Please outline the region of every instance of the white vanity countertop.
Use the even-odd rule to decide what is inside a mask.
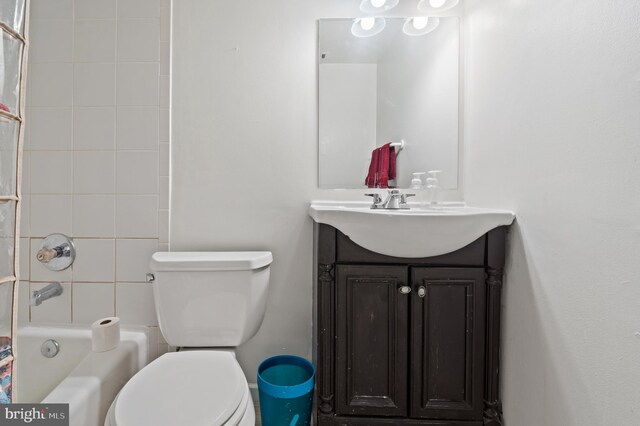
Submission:
[[[515,218],[515,214],[509,211],[493,209],[470,207],[463,203],[443,203],[436,209],[420,209],[417,204],[411,204],[411,210],[394,210],[370,209],[370,202],[313,201],[309,209],[309,214],[316,222],[330,225],[338,229],[356,243],[369,250],[386,255],[400,257],[428,257],[440,255],[455,251],[466,246],[496,227],[511,224]]]

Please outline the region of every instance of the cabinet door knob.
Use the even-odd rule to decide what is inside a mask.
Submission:
[[[424,298],[426,295],[426,288],[424,286],[420,286],[418,289],[418,295],[420,298]]]
[[[399,292],[402,294],[409,294],[412,290],[410,286],[402,286],[400,287],[399,288]]]

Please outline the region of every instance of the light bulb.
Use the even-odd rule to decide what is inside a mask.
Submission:
[[[439,8],[443,6],[446,2],[446,0],[429,0],[429,4],[434,8]]]
[[[360,20],[360,24],[363,30],[368,31],[372,29],[375,24],[375,18],[373,17],[365,17]]]
[[[417,7],[419,11],[424,12],[436,12],[440,13],[454,8],[459,4],[460,0],[420,0]]]
[[[366,17],[354,19],[351,29],[352,34],[357,37],[363,38],[364,37],[370,37],[378,34],[383,31],[386,25],[386,20],[381,17]]]
[[[412,20],[413,27],[418,30],[424,29],[427,25],[429,21],[429,17],[414,17]]]
[[[365,13],[371,14],[375,14],[392,9],[398,5],[399,0],[361,0],[360,6],[360,10]]]
[[[428,17],[423,16],[417,17],[407,18],[403,26],[403,31],[406,35],[413,36],[420,36],[425,35],[435,30],[439,26],[440,20],[438,17]]]

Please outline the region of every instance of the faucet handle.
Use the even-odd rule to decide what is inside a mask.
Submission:
[[[38,251],[36,256],[37,260],[43,263],[49,263],[51,260],[62,256],[62,249],[58,247],[53,248],[43,248]]]
[[[36,255],[36,259],[42,263],[48,269],[52,271],[61,271],[70,267],[74,261],[76,254],[75,247],[72,240],[64,234],[50,234],[42,241],[40,249]]]
[[[401,204],[406,204],[407,202],[407,198],[412,197],[417,195],[415,194],[402,194],[401,197]]]
[[[382,199],[378,193],[369,193],[363,195],[373,197],[373,204],[371,205],[371,209],[377,209],[380,204],[382,203]]]

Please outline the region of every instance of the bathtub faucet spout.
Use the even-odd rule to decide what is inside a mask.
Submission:
[[[53,297],[60,296],[63,292],[63,288],[60,283],[54,282],[42,288],[43,289],[33,291],[30,302],[31,306],[39,306],[43,302]]]

